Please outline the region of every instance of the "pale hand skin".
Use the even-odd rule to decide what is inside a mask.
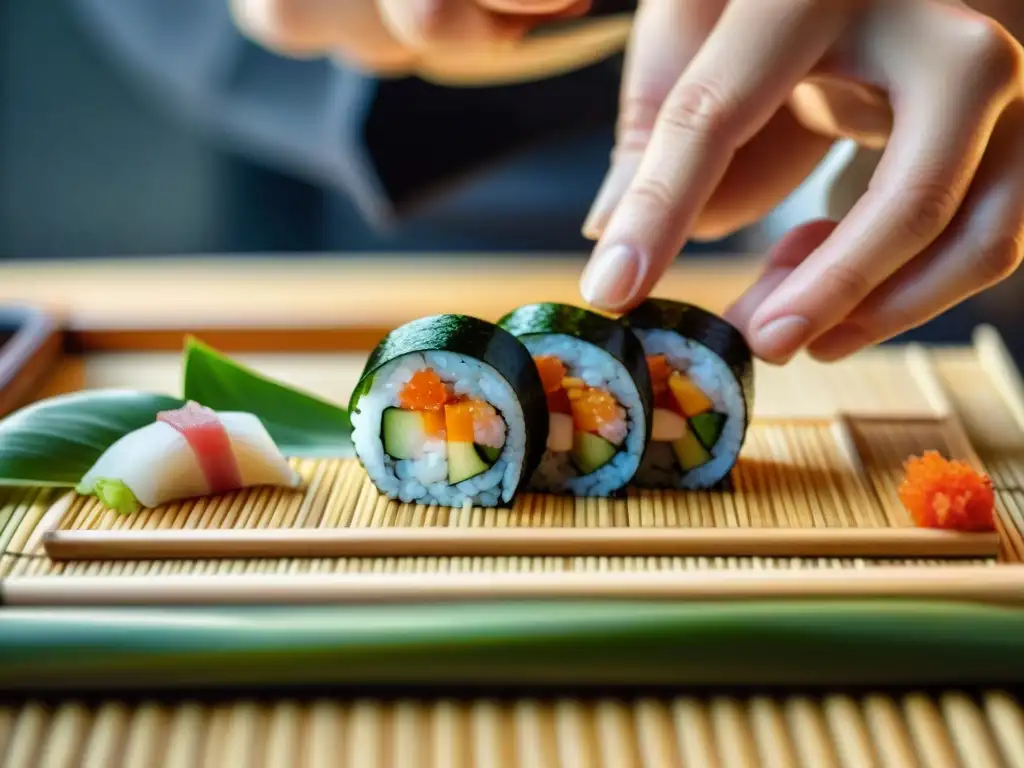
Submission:
[[[282,54],[297,57],[331,55],[348,64],[378,75],[415,73],[419,64],[430,60],[443,59],[456,69],[461,66],[470,71],[479,64],[480,57],[513,44],[534,26],[543,21],[581,16],[590,9],[590,0],[229,0],[229,6],[240,29],[259,43]]]
[[[868,191],[842,222],[815,221],[792,230],[770,251],[761,278],[727,312],[761,359],[782,364],[803,348],[819,360],[836,360],[916,326],[1013,273],[1024,256],[1024,49],[1024,1],[1006,0],[642,0],[630,40],[614,160],[583,229],[598,244],[581,280],[581,293],[594,307],[623,312],[645,299],[688,239],[721,237],[761,218],[793,191],[818,164],[836,137],[886,150]],[[460,52],[468,68],[491,47],[510,44],[541,19],[582,14],[590,3],[579,0],[231,0],[241,28],[266,46],[291,55],[333,54],[378,73],[415,71],[416,61]]]
[[[761,359],[782,364],[803,348],[822,361],[836,360],[916,326],[1011,274],[1024,256],[1024,50],[1024,3],[1014,0],[967,3],[944,0],[647,0],[636,19],[624,83],[619,131],[612,166],[583,231],[598,242],[581,281],[581,291],[591,304],[621,312],[645,298],[688,238],[726,234],[770,212],[817,165],[835,136],[886,149],[868,190],[841,222],[817,221],[793,229],[772,249],[761,277],[727,312]]]

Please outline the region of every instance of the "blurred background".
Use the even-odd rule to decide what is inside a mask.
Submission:
[[[521,253],[525,259],[566,252],[583,261],[591,246],[578,232],[606,168],[611,147],[622,61],[617,52],[577,71],[535,82],[483,88],[445,88],[412,78],[379,81],[327,61],[283,59],[245,40],[231,22],[226,0],[0,0],[0,260],[121,258],[156,259],[185,254],[224,253],[279,258],[282,252],[337,259],[348,253],[448,252],[485,259],[488,252]],[[965,341],[977,322],[993,322],[1022,359],[1024,343],[1015,338],[1021,280],[1017,277],[904,337],[942,341]],[[688,258],[721,258],[763,252],[788,226],[823,213],[822,179],[812,180],[766,221],[720,242],[687,245]],[[841,165],[850,153],[840,145],[826,164]]]

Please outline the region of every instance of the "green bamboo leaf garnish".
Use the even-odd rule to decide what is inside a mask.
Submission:
[[[152,423],[160,411],[180,408],[184,403],[178,398],[136,391],[107,389],[103,390],[88,390],[47,399],[28,406],[0,421],[0,485],[21,486],[74,487],[108,447],[126,434]]]
[[[230,606],[75,609],[5,607],[0,627],[0,687],[37,692],[50,687],[147,688],[308,685],[562,686],[566,685],[629,686],[841,686],[1012,685],[1024,682],[1024,612],[1009,608],[958,603],[893,600],[824,601],[673,602],[561,601],[357,606]]]
[[[284,454],[291,456],[339,457],[352,455],[351,426],[347,410],[265,377],[230,359],[193,337],[188,337],[185,348],[183,397],[217,411],[245,411],[258,417]]]

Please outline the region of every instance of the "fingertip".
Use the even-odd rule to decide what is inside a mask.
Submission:
[[[600,243],[585,268],[580,281],[580,291],[587,303],[596,308],[608,311],[623,311],[631,307],[636,301],[644,276],[644,270],[641,257],[635,248],[620,243],[602,247]]]

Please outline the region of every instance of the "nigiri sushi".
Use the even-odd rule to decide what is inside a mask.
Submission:
[[[96,495],[105,505],[124,513],[136,511],[140,506],[155,507],[176,500],[223,493],[253,486],[298,487],[302,478],[288,463],[258,417],[244,412],[217,412],[190,400],[182,408],[158,413],[153,423],[125,435],[108,447],[82,479],[76,489],[81,495]]]

